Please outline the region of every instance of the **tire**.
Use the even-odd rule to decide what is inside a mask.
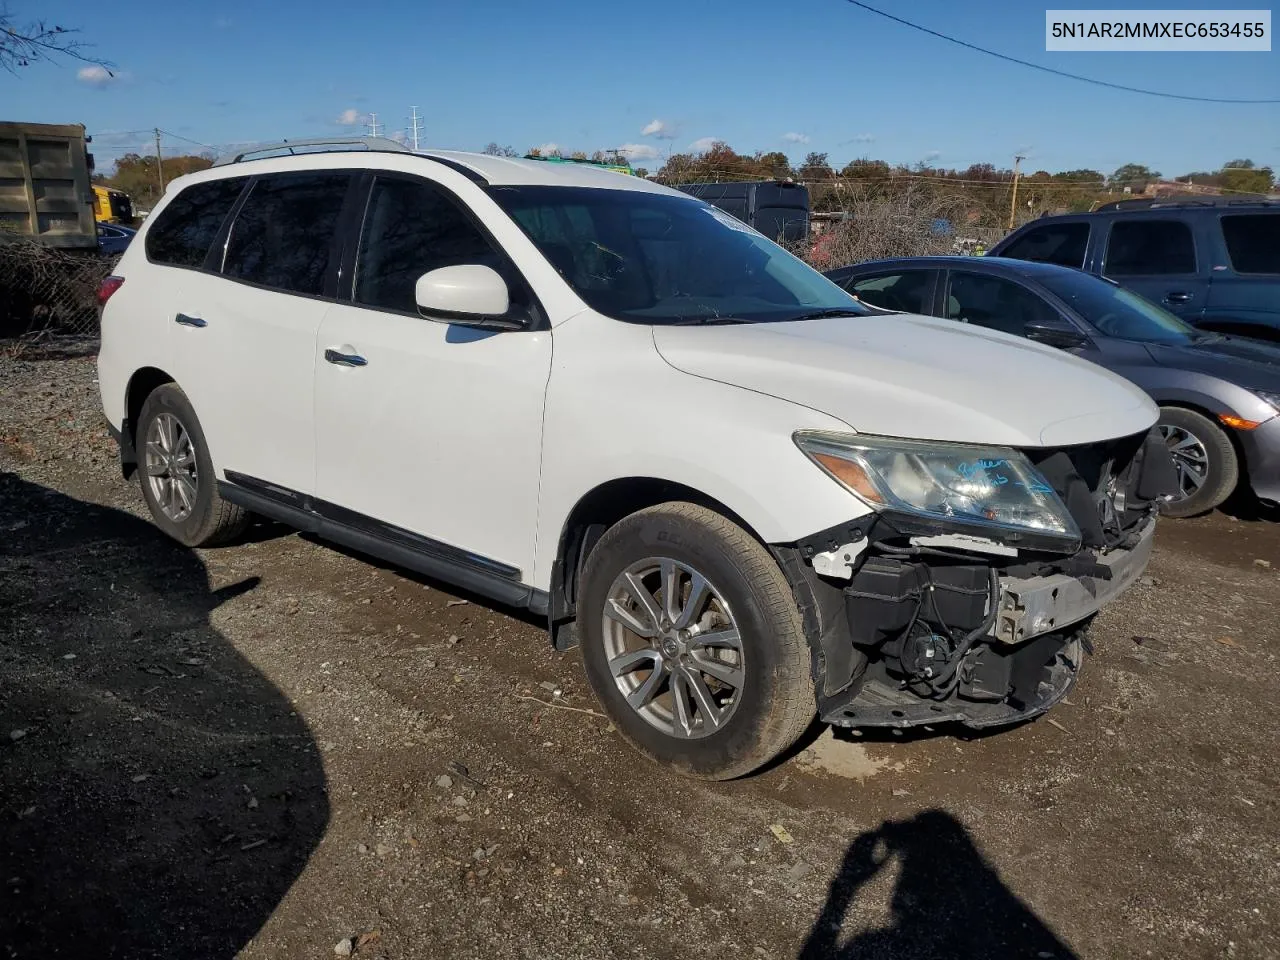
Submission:
[[[755,770],[792,745],[812,721],[816,711],[809,650],[797,605],[784,575],[766,549],[741,528],[716,512],[691,503],[672,502],[633,513],[605,532],[590,553],[583,570],[577,617],[583,666],[594,693],[622,735],[643,754],[688,776],[713,780],[733,779]],[[678,617],[670,618],[664,588],[671,570],[677,578]],[[672,621],[665,633],[661,622],[649,639],[623,621],[648,629],[655,619],[650,612]],[[647,612],[626,579],[629,574],[642,591],[653,585]],[[695,600],[695,574],[703,579],[706,589]],[[623,655],[641,666],[621,667]],[[734,628],[739,639],[736,651],[731,640]],[[676,688],[686,709],[678,709]],[[616,679],[610,662],[622,669]],[[643,706],[633,708],[629,695]]]
[[[1239,465],[1237,453],[1230,439],[1222,429],[1205,416],[1186,408],[1162,406],[1158,425],[1173,453],[1182,496],[1161,507],[1162,515],[1173,518],[1185,518],[1210,511],[1226,500],[1236,488],[1239,477]],[[1203,473],[1199,486],[1195,486],[1195,475]]]
[[[176,383],[159,386],[145,400],[140,414],[135,441],[138,457],[140,486],[156,525],[172,538],[190,547],[204,547],[227,543],[242,534],[252,518],[243,509],[222,499],[216,491],[216,476],[201,425],[188,399]],[[153,472],[162,466],[166,472],[154,477]],[[165,445],[172,447],[166,454]]]

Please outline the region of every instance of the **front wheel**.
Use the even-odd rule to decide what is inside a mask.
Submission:
[[[583,570],[578,615],[584,670],[597,697],[623,736],[644,754],[687,775],[718,781],[744,775],[769,761],[793,743],[813,719],[815,707],[809,650],[796,604],[784,575],[765,548],[738,526],[712,510],[690,503],[668,503],[629,515],[605,533],[591,552]]]
[[[1178,484],[1176,496],[1160,509],[1163,515],[1175,518],[1189,517],[1212,510],[1226,500],[1236,487],[1239,476],[1238,458],[1232,442],[1223,430],[1206,417],[1194,411],[1178,407],[1161,407],[1158,427],[1166,442],[1174,462]]]

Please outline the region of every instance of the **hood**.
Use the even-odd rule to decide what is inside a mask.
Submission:
[[[683,372],[777,397],[837,417],[858,432],[896,437],[1028,447],[1063,446],[1114,438],[1147,430],[1156,421],[1157,409],[1144,392],[1119,376],[1056,349],[962,323],[910,315],[836,317],[783,323],[653,327],[655,344],[663,359]]]
[[[1240,337],[1212,336],[1205,340],[1183,344],[1144,344],[1145,348],[1155,363],[1161,366],[1193,371],[1216,377],[1241,386],[1280,392],[1280,345]]]

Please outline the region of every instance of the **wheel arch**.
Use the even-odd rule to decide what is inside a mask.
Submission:
[[[159,387],[169,383],[176,383],[175,378],[158,367],[148,366],[137,369],[130,378],[125,393],[125,418],[121,428],[121,462],[123,475],[127,479],[131,477],[137,466],[136,439],[137,426],[143,405],[150,394]]]
[[[1167,407],[1186,410],[1204,417],[1208,420],[1227,437],[1241,464],[1245,462],[1245,452],[1236,431],[1228,428],[1219,418],[1219,414],[1213,411],[1210,406],[1196,399],[1190,399],[1181,397],[1160,399],[1155,397],[1158,406],[1162,408]]]
[[[583,561],[603,533],[621,519],[642,509],[673,501],[692,502],[718,513],[736,524],[768,549],[768,545],[754,528],[735,511],[718,499],[683,483],[650,476],[631,476],[611,479],[596,486],[581,496],[570,511],[561,529],[551,577],[548,614],[553,640],[560,649],[572,645],[572,639],[562,636],[558,626],[575,616],[579,576]]]

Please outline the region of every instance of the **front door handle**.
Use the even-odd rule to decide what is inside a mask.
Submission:
[[[357,354],[351,354],[343,353],[333,349],[326,349],[324,352],[324,359],[328,362],[337,365],[351,367],[361,367],[366,366],[368,361],[364,357]]]
[[[1170,292],[1165,296],[1165,301],[1169,303],[1186,303],[1192,299],[1193,294],[1186,292]]]
[[[203,318],[187,315],[183,313],[177,313],[173,320],[178,324],[198,328],[203,328],[207,326],[207,322]]]

